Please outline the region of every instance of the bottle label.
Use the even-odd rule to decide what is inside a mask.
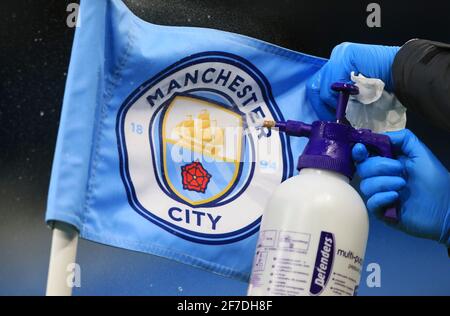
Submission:
[[[357,249],[352,249],[352,245],[347,245],[343,242],[333,233],[326,231],[314,233],[274,230],[265,230],[260,232],[260,236],[257,247],[249,290],[249,295],[309,295],[313,296],[320,295],[355,295],[358,286],[363,260],[362,255],[356,255],[364,250],[364,243]]]
[[[310,293],[313,295],[319,295],[324,289],[329,279],[331,272],[333,263],[334,255],[334,245],[335,243],[333,234],[326,232],[322,231],[321,234],[319,244],[317,251],[316,259],[312,276],[312,280],[310,288]]]

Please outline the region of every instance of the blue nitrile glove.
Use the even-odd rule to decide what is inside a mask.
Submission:
[[[361,144],[356,144],[353,149],[353,158],[357,163],[357,172],[362,180],[360,186],[362,192],[366,197],[368,210],[380,219],[384,208],[399,200],[400,202],[399,222],[393,225],[412,235],[435,240],[450,246],[450,176],[447,170],[425,145],[408,129],[386,133],[390,138],[394,151],[398,154],[397,160],[381,157],[369,157],[366,147]]]
[[[334,48],[328,62],[313,76],[308,81],[306,87],[307,96],[320,119],[325,120],[333,120],[335,117],[335,110],[337,103],[337,93],[331,90],[331,85],[336,82],[350,82],[351,72],[360,73],[366,77],[381,79],[385,84],[385,89],[391,93],[393,89],[393,81],[391,68],[399,48],[386,46],[349,43],[342,43]]]

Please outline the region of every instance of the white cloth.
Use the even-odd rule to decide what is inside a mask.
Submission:
[[[359,94],[350,98],[345,115],[353,127],[358,128],[366,128],[378,133],[400,130],[405,128],[407,119],[406,113],[406,109],[395,96],[395,95],[384,90],[385,85],[383,81],[379,79],[367,78],[360,74],[356,76],[352,71],[351,76],[352,80],[360,90]]]

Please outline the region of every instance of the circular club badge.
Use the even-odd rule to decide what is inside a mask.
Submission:
[[[127,99],[118,112],[117,128],[121,173],[129,201],[134,210],[153,223],[177,236],[194,242],[210,244],[222,244],[234,242],[250,236],[258,230],[264,206],[273,191],[292,171],[292,164],[287,157],[287,141],[284,135],[257,126],[252,123],[252,118],[256,117],[273,120],[283,120],[273,98],[268,81],[252,64],[240,57],[227,53],[207,52],[189,56],[170,66],[146,82]]]

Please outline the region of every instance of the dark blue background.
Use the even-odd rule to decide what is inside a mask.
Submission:
[[[0,158],[0,295],[44,295],[51,238],[51,233],[44,223],[45,205],[51,166],[73,33],[65,24],[67,0],[5,0],[0,2]],[[152,23],[210,27],[244,34],[307,53],[327,57],[334,46],[343,41],[391,44],[400,45],[411,38],[419,37],[450,42],[450,29],[448,19],[450,3],[444,0],[412,1],[376,1],[382,5],[382,29],[369,29],[365,23],[367,14],[364,9],[370,1],[279,0],[275,1],[163,0],[148,1],[128,0],[125,1],[136,14]],[[74,291],[78,295],[128,295],[245,295],[246,284],[228,279],[161,258],[100,245],[80,240],[78,261],[81,265],[81,288]],[[423,295],[450,294],[450,261],[444,248],[435,242],[414,238],[393,230],[371,218],[371,229],[365,264],[378,262],[382,270],[381,288],[366,288],[364,274],[362,279],[360,295],[403,295],[408,294]],[[448,168],[450,164],[449,134],[435,129],[410,112],[408,126],[426,143]]]

